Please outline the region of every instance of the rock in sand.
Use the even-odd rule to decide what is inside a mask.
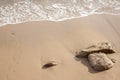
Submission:
[[[88,59],[90,64],[95,70],[100,71],[107,70],[113,67],[113,63],[114,64],[111,60],[111,59],[108,58],[106,54],[102,53],[93,53],[95,54],[90,54],[88,55]]]
[[[79,52],[78,53],[76,56],[77,57],[87,57],[89,54],[94,53],[99,53],[100,52],[108,54],[110,53],[114,53],[115,51],[113,49],[112,45],[110,43],[106,42],[101,42],[103,43],[99,43],[95,45],[92,45],[87,48],[83,49]]]

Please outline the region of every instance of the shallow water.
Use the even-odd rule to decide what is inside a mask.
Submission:
[[[13,24],[24,22],[31,21],[40,21],[45,20],[56,21],[60,21],[68,19],[76,18],[90,15],[95,14],[100,14],[107,13],[119,15],[120,13],[120,0],[1,0],[0,3],[0,25]]]

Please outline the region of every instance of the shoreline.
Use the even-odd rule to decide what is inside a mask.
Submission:
[[[87,15],[74,17],[67,18],[56,20],[47,19],[35,20],[24,21],[13,23],[5,23],[0,25],[0,27],[3,27],[7,25],[14,24],[18,24],[32,22],[42,22],[46,21],[51,22],[63,22],[64,21],[77,19],[91,16],[98,15],[114,15],[112,16],[116,15],[114,16],[119,16],[120,14],[118,14],[107,12],[102,12],[98,13],[97,12]]]

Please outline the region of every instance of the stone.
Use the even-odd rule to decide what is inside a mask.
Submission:
[[[87,48],[83,49],[79,52],[77,53],[76,57],[87,57],[89,54],[94,53],[99,53],[100,52],[108,54],[116,52],[113,50],[113,49],[112,45],[110,43],[106,42],[101,42],[103,43],[99,43],[95,45],[92,45]]]
[[[115,59],[111,59],[112,62],[115,63],[116,63],[116,60]]]
[[[49,62],[45,64],[41,67],[44,69],[45,69],[56,66],[58,64],[54,62]]]
[[[95,53],[93,54],[89,54],[88,56],[88,60],[90,64],[93,68],[94,69],[98,71],[102,71],[107,70],[113,67],[113,63],[114,64],[111,60],[111,59],[108,58],[106,54],[102,53],[97,54],[99,53]]]

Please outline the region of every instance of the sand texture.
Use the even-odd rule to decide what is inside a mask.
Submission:
[[[91,15],[93,16],[84,17],[77,19],[68,20],[59,22],[41,21],[43,22],[29,22],[20,24],[8,25],[0,28],[0,80],[120,80],[120,16],[114,15]],[[112,68],[108,70],[99,72],[92,69],[87,59],[82,58],[78,59],[75,58],[76,53],[90,45],[95,44],[100,42],[110,42],[114,48],[115,52],[114,54],[110,54],[107,56],[116,60],[116,62]],[[47,68],[43,68],[43,66],[47,66]]]

